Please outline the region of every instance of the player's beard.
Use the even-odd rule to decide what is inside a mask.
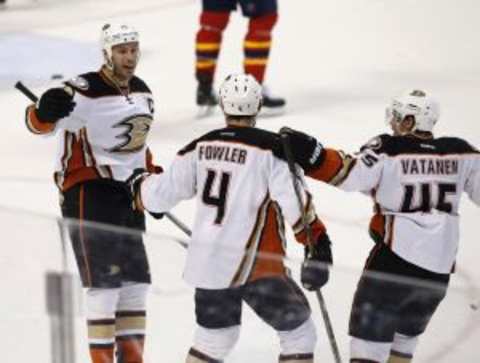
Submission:
[[[117,81],[122,85],[128,85],[128,83],[134,75],[136,67],[136,65],[135,65],[127,68],[128,67],[123,66],[119,66],[114,68],[113,74]]]

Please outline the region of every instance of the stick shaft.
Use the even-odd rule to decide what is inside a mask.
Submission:
[[[37,102],[38,98],[29,88],[25,86],[22,82],[18,81],[15,85],[16,90],[17,89],[33,102]]]
[[[292,181],[299,206],[303,224],[307,235],[307,243],[310,244],[312,240],[312,232],[308,222],[300,188],[300,177],[297,172],[292,152],[288,135],[280,133],[280,136],[282,147],[286,157],[289,169],[292,175]],[[341,363],[341,358],[331,322],[326,304],[320,289],[316,289],[316,294],[328,337],[335,363]]]

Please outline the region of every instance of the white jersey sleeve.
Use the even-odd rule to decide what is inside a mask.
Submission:
[[[366,148],[356,155],[356,157],[353,161],[349,173],[345,175],[344,179],[340,181],[337,185],[340,189],[347,191],[357,191],[369,194],[373,190],[374,190],[379,183],[381,178],[385,159],[383,155],[378,154],[373,150],[369,148]]]
[[[181,200],[194,197],[196,201],[195,216],[185,265],[184,278],[192,286],[209,289],[219,289],[240,285],[262,277],[287,274],[283,261],[286,245],[284,218],[292,225],[298,242],[304,242],[302,223],[298,223],[301,214],[287,163],[281,159],[281,145],[276,135],[267,131],[246,127],[228,127],[224,129],[215,130],[198,138],[181,150],[171,166],[165,173],[148,177],[142,182],[140,195],[143,206],[151,212],[165,212]],[[313,237],[325,230],[316,217],[311,199],[303,187],[301,193],[306,202]],[[263,253],[269,254],[270,258],[262,258]]]
[[[196,187],[195,160],[194,153],[192,152],[186,154],[177,156],[167,171],[161,174],[154,174],[146,178],[141,185],[141,196],[143,205],[148,211],[161,213],[169,210],[182,200],[193,198],[196,192]]]
[[[466,180],[465,187],[465,191],[473,202],[478,206],[480,206],[480,153],[474,156],[472,160],[472,166],[471,171]]]
[[[462,139],[450,137],[422,139],[412,136],[399,136],[381,135],[368,143],[355,158],[348,157],[337,151],[327,150],[324,164],[308,175],[316,179],[325,181],[347,191],[358,191],[371,194],[374,199],[376,213],[370,224],[370,234],[377,242],[384,243],[396,254],[407,261],[430,271],[444,274],[450,272],[455,261],[459,239],[459,207],[462,193],[465,191],[475,203],[480,204],[480,186],[479,153]]]

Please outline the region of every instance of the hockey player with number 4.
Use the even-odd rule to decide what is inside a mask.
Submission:
[[[288,166],[283,157],[279,135],[253,127],[262,103],[261,87],[251,75],[238,74],[227,77],[219,90],[220,104],[224,112],[227,126],[210,132],[198,138],[179,151],[170,168],[164,174],[152,175],[141,173],[132,176],[130,183],[138,208],[159,213],[167,211],[184,199],[196,198],[196,214],[184,272],[185,281],[195,287],[195,308],[197,327],[193,344],[186,359],[186,363],[201,363],[222,362],[234,346],[239,336],[243,301],[247,303],[259,317],[277,331],[281,348],[279,360],[283,363],[313,363],[316,332],[306,297],[288,273],[283,261],[285,253],[284,217],[292,227],[299,243],[306,243],[306,234]],[[332,261],[329,238],[324,226],[316,215],[310,194],[302,188],[308,224],[312,231],[312,247],[302,268],[301,281],[306,288],[316,290],[328,281],[328,266]]]
[[[142,80],[134,75],[140,54],[138,31],[126,24],[106,24],[101,31],[101,47],[104,57],[104,63],[100,71],[87,73],[66,82],[64,87],[48,89],[41,97],[37,103],[28,107],[26,113],[26,122],[29,130],[36,134],[57,136],[60,141],[56,157],[55,180],[61,193],[61,208],[64,217],[78,220],[78,224],[67,224],[83,285],[86,289],[86,299],[90,353],[93,363],[113,363],[115,347],[119,363],[143,363],[143,350],[146,322],[146,297],[151,278],[145,248],[140,233],[145,230],[145,218],[143,213],[133,209],[130,192],[125,181],[137,167],[156,171],[146,141],[150,126],[153,120],[153,98],[150,90]],[[105,230],[88,223],[89,221],[138,230],[138,235],[127,234],[123,231],[109,228]]]
[[[459,204],[462,193],[466,192],[474,203],[480,206],[480,153],[463,139],[452,137],[434,137],[433,129],[439,117],[439,108],[437,102],[423,91],[413,90],[393,99],[387,110],[386,120],[393,130],[393,136],[385,134],[374,138],[354,157],[332,149],[325,148],[313,137],[291,129],[284,129],[293,145],[293,152],[296,160],[310,177],[336,186],[346,191],[358,191],[372,195],[375,203],[375,213],[370,224],[370,234],[376,243],[370,254],[354,298],[350,320],[351,363],[407,363],[412,361],[419,337],[425,330],[429,321],[446,293],[450,275],[454,269],[459,240]],[[419,284],[398,279],[382,278],[374,273],[385,273],[413,279]]]

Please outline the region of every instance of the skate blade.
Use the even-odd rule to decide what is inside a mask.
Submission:
[[[196,119],[201,119],[206,118],[213,115],[215,113],[216,107],[217,106],[211,106],[207,105],[209,106],[198,106],[197,115],[196,114]]]
[[[286,111],[286,107],[284,106],[280,107],[263,107],[260,112],[258,116],[264,118],[275,117],[283,115]]]

